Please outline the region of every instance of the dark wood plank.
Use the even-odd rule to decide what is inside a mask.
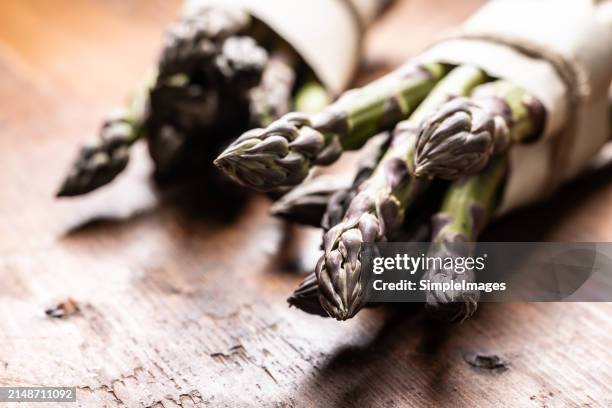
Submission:
[[[38,0],[0,3],[0,194],[0,385],[77,385],[79,406],[233,406],[479,406],[612,406],[612,352],[609,347],[611,304],[523,304],[483,305],[475,318],[457,327],[445,327],[424,319],[419,307],[367,309],[354,320],[341,324],[288,309],[284,300],[301,277],[285,269],[277,254],[288,234],[285,226],[268,216],[266,198],[246,199],[237,212],[208,196],[206,191],[160,195],[149,185],[146,155],[140,151],[126,175],[110,187],[81,200],[56,202],[52,196],[78,141],[94,133],[102,115],[122,98],[155,58],[163,28],[174,16],[179,2]],[[498,221],[489,231],[489,238],[513,240],[612,240],[611,171],[603,169],[595,180],[575,182],[553,201]],[[414,54],[438,32],[467,16],[481,1],[405,1],[377,27],[367,41],[368,72],[376,75]],[[464,361],[463,353],[488,349],[506,357],[511,369],[500,373],[475,370]],[[79,312],[60,320],[46,317],[44,310],[70,297],[79,305]],[[529,230],[521,221],[529,218]]]

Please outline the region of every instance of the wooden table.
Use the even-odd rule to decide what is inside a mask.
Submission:
[[[128,172],[110,187],[79,200],[57,201],[52,197],[79,142],[93,135],[107,108],[117,104],[155,58],[163,28],[176,16],[177,1],[8,1],[0,4],[0,385],[77,385],[79,406],[177,407],[206,406],[334,406],[581,407],[612,406],[611,304],[484,304],[474,318],[459,326],[447,327],[428,321],[418,307],[366,310],[350,322],[340,323],[289,309],[284,300],[302,277],[285,269],[277,254],[287,230],[268,215],[266,198],[249,199],[242,210],[232,215],[205,193],[162,197],[149,184],[150,167],[142,150],[133,161]],[[612,240],[612,171],[602,169],[596,180],[573,183],[552,201],[504,219],[489,229],[488,240]],[[387,69],[416,52],[441,29],[458,22],[478,6],[481,0],[416,0],[402,3],[377,27],[367,41],[367,67]],[[509,370],[475,369],[465,362],[463,354],[486,349],[509,360]],[[64,319],[47,318],[44,310],[70,297],[78,304],[79,312]]]

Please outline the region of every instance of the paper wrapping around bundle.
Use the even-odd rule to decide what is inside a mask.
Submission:
[[[320,80],[332,93],[337,94],[347,87],[356,69],[358,63],[363,31],[377,16],[383,3],[381,0],[318,0],[298,1],[276,0],[188,0],[185,7],[186,11],[194,7],[209,6],[242,9],[267,25],[289,43],[310,67]]]
[[[608,10],[611,2],[584,0],[499,0],[489,3],[468,20],[457,35],[435,44],[422,55],[423,61],[435,61],[478,66],[492,76],[512,81],[538,98],[547,109],[547,121],[543,135],[538,142],[527,145],[519,145],[512,148],[510,173],[499,213],[545,198],[562,182],[575,176],[597,152],[609,138],[608,103],[607,91],[612,79],[612,19]],[[573,99],[565,77],[559,74],[558,66],[553,62],[559,55],[574,68],[578,82],[574,89],[577,98]],[[555,153],[555,146],[564,131],[574,130],[565,141],[571,143],[565,160],[560,160]],[[535,58],[531,52],[526,52],[523,47],[544,52],[541,57]]]

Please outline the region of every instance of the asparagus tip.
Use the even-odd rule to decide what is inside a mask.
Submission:
[[[60,187],[55,194],[55,198],[65,198],[74,197],[86,194],[96,189],[98,186],[93,184],[89,181],[85,181],[86,178],[89,179],[86,174],[78,169],[73,169],[69,175],[65,178]]]
[[[287,300],[290,307],[295,307],[309,314],[317,315],[323,317],[330,317],[324,308],[323,308],[319,299],[320,293],[317,278],[313,272],[304,279],[293,293]]]
[[[496,117],[473,100],[465,97],[458,97],[444,104],[436,114],[422,124],[420,128],[414,160],[415,174],[435,176],[445,179],[454,180],[461,176],[475,174],[481,170],[494,152],[495,142],[507,136],[507,129]]]
[[[63,182],[58,190],[55,194],[55,198],[65,198],[78,196],[87,194],[111,182],[120,172],[124,170],[127,165],[127,159],[125,162],[119,163],[115,167],[101,168],[93,170],[89,169],[75,169]]]
[[[243,173],[250,174],[247,163],[243,163],[239,156],[237,157],[235,151],[227,149],[213,161],[214,166],[218,168],[222,172],[235,182],[241,185],[246,185],[242,180],[242,178],[238,175]],[[256,186],[251,186],[254,188]]]
[[[126,168],[129,161],[129,146],[122,140],[108,140],[99,145],[93,146],[86,146],[81,149],[68,174],[56,194],[56,197],[71,197],[86,194],[111,182],[120,173]]]
[[[72,188],[72,187],[69,182],[68,178],[63,181],[63,182],[60,187],[55,194],[56,199],[57,198],[62,198],[74,196],[79,194]]]

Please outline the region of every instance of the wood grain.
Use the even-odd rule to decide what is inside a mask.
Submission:
[[[200,186],[159,193],[149,184],[147,156],[141,150],[125,175],[111,186],[81,200],[55,201],[52,196],[79,142],[94,134],[105,111],[119,102],[155,58],[163,29],[176,15],[178,1],[106,1],[33,0],[0,2],[0,345],[0,385],[78,386],[78,407],[178,407],[220,406],[371,407],[505,407],[585,407],[612,406],[611,304],[521,304],[483,305],[475,317],[461,326],[447,327],[426,319],[418,306],[368,310],[345,324],[289,310],[284,300],[300,279],[299,274],[284,267],[287,256],[277,256],[289,230],[267,215],[268,200],[260,197],[243,198],[234,209],[226,206],[221,196]],[[549,202],[499,221],[488,231],[488,240],[612,240],[612,170],[604,168],[593,178],[574,183]],[[367,41],[367,62],[362,77],[377,75],[418,51],[434,34],[466,17],[481,1],[415,0],[402,2],[374,31]],[[499,353],[511,363],[508,371],[496,372],[473,368],[464,361],[464,353],[483,350]],[[48,318],[44,310],[70,298],[78,304],[79,311],[63,319]]]

